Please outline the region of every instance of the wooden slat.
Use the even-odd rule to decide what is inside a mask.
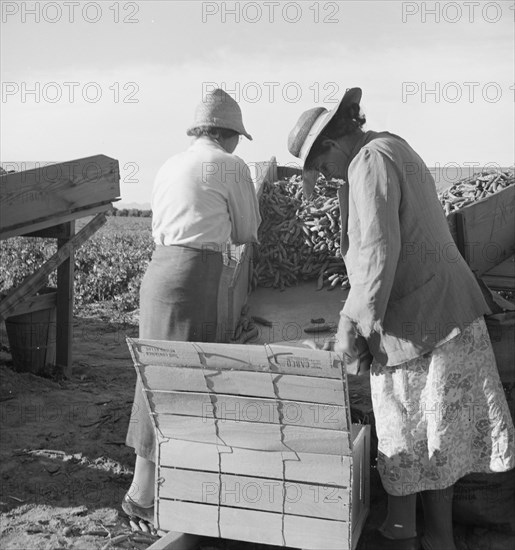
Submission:
[[[209,444],[200,442],[188,441],[177,439],[166,439],[159,442],[158,448],[159,452],[159,456],[158,467],[167,467],[188,468],[214,472],[218,472],[220,460],[219,453],[231,452],[231,449],[222,445]]]
[[[343,487],[311,484],[259,477],[234,475],[200,471],[163,468],[160,472],[159,498],[187,501],[215,505],[297,515],[342,521],[346,521],[350,513],[350,489]]]
[[[159,415],[153,417],[157,428],[161,433],[163,437],[250,449],[257,449],[265,451],[287,451],[335,455],[350,455],[350,438],[348,432],[324,429],[293,426],[281,426],[277,424],[266,424],[245,422],[223,421],[216,421],[212,419],[171,415]]]
[[[279,375],[263,372],[241,371],[232,371],[192,367],[177,367],[161,365],[147,365],[138,367],[144,384],[147,388],[158,388],[165,391],[190,391],[197,392],[208,391],[219,393],[273,398],[277,396],[279,399],[310,402],[315,395],[318,403],[345,405],[345,399],[341,380],[300,376],[296,375]]]
[[[361,426],[360,430],[354,441],[353,452],[353,468],[352,491],[352,515],[351,519],[352,531],[352,550],[356,550],[360,536],[370,509],[370,479],[369,475],[370,463],[370,445],[371,429],[368,424],[367,426]]]
[[[0,232],[0,240],[18,236],[33,236],[33,234],[52,227],[56,224],[63,224],[84,217],[94,216],[99,213],[105,212],[113,207],[111,202],[107,202],[99,205],[76,210],[66,214],[60,214],[54,217],[50,217],[39,221],[23,225],[23,227],[17,227],[4,231]]]
[[[160,472],[159,493],[159,499],[167,499],[193,502],[218,506],[220,493],[219,475],[217,473],[191,470],[184,470],[168,468],[161,468]]]
[[[155,528],[166,531],[175,531],[204,536],[219,537],[218,520],[218,507],[214,506],[162,499],[158,499],[156,512],[157,524]]]
[[[290,482],[286,482],[285,487],[286,495],[285,510],[286,514],[314,518],[326,519],[338,521],[348,521],[350,514],[350,490],[346,488],[324,485],[313,485]]]
[[[312,403],[231,395],[210,393],[180,392],[152,390],[146,392],[152,412],[158,415],[169,414],[183,415],[203,418],[215,418],[222,421],[230,420],[238,422],[263,423],[268,423],[319,428],[331,430],[348,430],[346,407],[328,404]]]
[[[127,338],[127,341],[136,366],[155,365],[184,366],[213,369],[230,370],[271,372],[277,374],[294,374],[304,376],[313,376],[325,378],[342,379],[343,373],[342,363],[336,353],[317,350],[295,348],[290,346],[261,345],[218,344],[149,340]]]
[[[286,546],[305,549],[306,550],[350,550],[350,528],[349,523],[288,515],[284,516],[284,535]]]
[[[120,196],[118,161],[103,155],[89,157],[0,176],[0,233],[15,228],[20,228],[37,220],[59,216],[61,214],[68,214],[74,210],[113,200]]]
[[[280,514],[251,510],[239,509],[234,509],[222,507],[220,510],[220,526],[221,536],[224,538],[256,543],[283,546],[283,539],[281,530],[282,524],[282,515]]]
[[[332,485],[349,486],[351,477],[351,457],[344,455],[326,455],[303,453],[283,453],[285,468],[285,478],[289,480],[302,481]]]
[[[343,385],[342,380],[330,379],[326,378],[308,377],[293,375],[278,375],[274,377],[274,385],[277,391],[277,396],[281,399],[299,401],[309,401],[316,398],[317,403],[323,404],[346,405],[346,398]]]
[[[59,224],[36,231],[25,233],[23,233],[23,236],[28,237],[53,238],[69,238],[69,228],[68,223],[59,223]]]
[[[70,255],[73,250],[81,245],[96,231],[106,222],[106,218],[104,214],[99,214],[85,226],[71,239],[63,246],[33,274],[28,277],[16,288],[11,291],[0,303],[0,318],[4,318],[14,311],[17,305],[30,295],[35,293],[46,283],[48,275],[66,260]]]
[[[32,296],[24,300],[24,301],[17,305],[13,316],[23,315],[25,314],[43,310],[50,309],[56,305],[56,289],[52,289],[55,291],[33,296]]]
[[[56,354],[56,366],[61,368],[67,378],[71,378],[72,358],[72,337],[74,282],[74,248],[72,248],[68,257],[57,269],[57,296],[56,323],[57,327]],[[65,234],[57,240],[58,249],[60,249],[68,243],[75,233],[75,221],[65,223]]]
[[[260,372],[228,371],[208,368],[200,369],[196,367],[180,367],[161,365],[146,365],[139,368],[143,383],[148,388],[156,388],[167,391],[192,391],[196,392],[207,391],[218,393],[252,395],[259,397],[275,397],[272,376],[267,373]]]

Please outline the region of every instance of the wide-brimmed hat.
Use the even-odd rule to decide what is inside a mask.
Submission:
[[[289,134],[288,139],[288,150],[294,156],[301,159],[304,163],[308,157],[315,142],[338,112],[344,107],[354,103],[359,105],[362,95],[362,90],[359,88],[349,88],[346,92],[336,107],[330,111],[323,107],[318,107],[310,109],[302,113],[294,127]],[[305,193],[310,196],[315,184],[319,172],[315,170],[303,170],[304,189]]]
[[[200,127],[215,127],[229,129],[245,136],[252,141],[252,136],[247,132],[243,124],[241,110],[237,102],[228,94],[223,90],[218,88],[206,94],[203,100],[196,106],[193,124],[187,130],[187,134],[192,136],[192,129]]]

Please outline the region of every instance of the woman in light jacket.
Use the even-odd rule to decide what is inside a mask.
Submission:
[[[369,538],[363,548],[387,550],[455,550],[452,527],[452,505],[453,485],[460,478],[472,472],[503,472],[515,467],[514,428],[499,377],[484,317],[489,310],[474,276],[456,248],[436,192],[435,183],[423,161],[404,139],[387,132],[364,132],[361,128],[366,121],[360,111],[361,89],[354,88],[347,91],[336,109],[329,111],[321,107],[304,112],[289,135],[289,151],[304,162],[304,191],[311,195],[318,173],[345,180],[339,191],[341,215],[341,249],[348,273],[351,289],[342,311],[334,346],[335,351],[356,357],[356,338],[364,337],[374,358],[371,367],[371,390],[378,440],[378,469],[388,497],[388,514],[382,527]],[[425,531],[421,541],[416,535],[415,516],[416,494],[420,493],[424,509]]]
[[[240,107],[227,93],[219,88],[206,95],[195,111],[195,122],[186,132],[195,139],[187,150],[170,158],[157,173],[152,196],[152,232],[156,248],[142,282],[140,293],[139,338],[144,339],[183,341],[216,342],[225,327],[217,327],[217,298],[223,263],[222,250],[229,239],[235,244],[257,242],[257,232],[260,219],[258,202],[248,167],[242,159],[233,154],[241,135],[252,139],[244,128]],[[135,472],[132,484],[122,503],[122,508],[127,514],[152,522],[153,518],[155,447],[154,433],[139,380],[136,385],[133,410],[126,441],[136,452]]]

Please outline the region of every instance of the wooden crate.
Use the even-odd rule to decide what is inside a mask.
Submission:
[[[369,507],[369,459],[370,427],[351,423],[346,374],[335,353],[287,346],[216,344],[127,339],[136,369],[144,387],[157,438],[155,524],[157,529],[298,548],[351,550],[356,547]]]
[[[515,247],[515,185],[512,185],[496,193],[488,196],[457,211],[450,214],[448,220],[451,232],[460,252],[470,267],[477,275],[481,276],[505,260],[514,253]]]

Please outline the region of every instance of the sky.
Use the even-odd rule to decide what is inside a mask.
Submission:
[[[1,7],[0,60],[1,96],[0,161],[10,163],[65,161],[104,153],[120,162],[122,203],[149,203],[156,172],[166,159],[188,147],[190,139],[184,131],[192,123],[194,110],[206,92],[220,86],[239,102],[245,125],[254,141],[242,140],[236,151],[253,168],[253,163],[276,157],[279,164],[298,164],[287,150],[287,135],[303,111],[316,106],[333,109],[347,88],[359,86],[363,91],[362,104],[370,130],[388,130],[405,138],[430,166],[514,166],[515,83],[514,1],[482,2],[325,1],[267,2],[158,1],[32,2],[2,0]]]

